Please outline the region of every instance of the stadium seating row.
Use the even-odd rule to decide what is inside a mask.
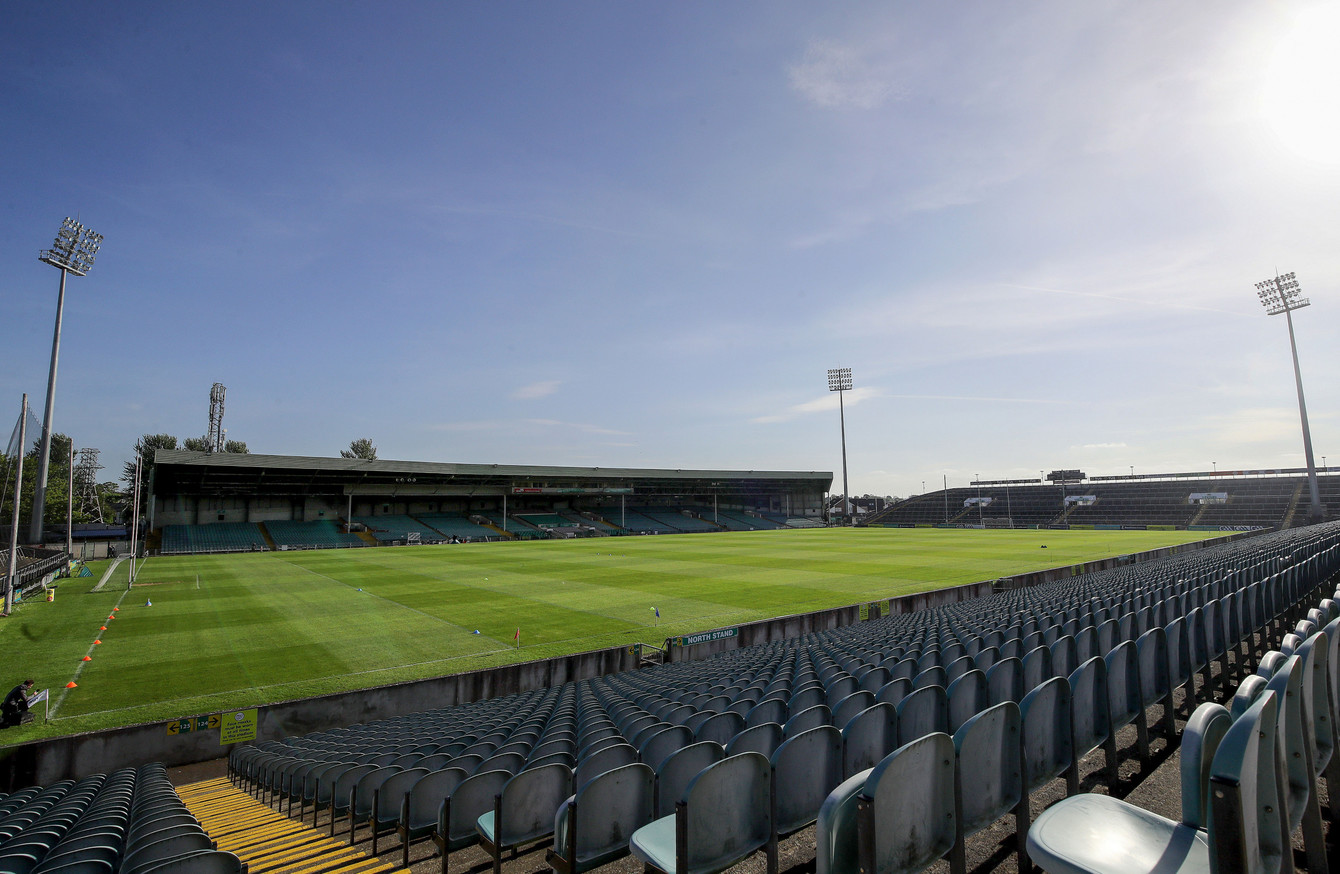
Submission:
[[[923,826],[937,858],[948,834],[953,848],[976,828],[1013,809],[1020,843],[1027,833],[1027,795],[1058,775],[1077,790],[1079,759],[1103,748],[1109,770],[1115,768],[1117,729],[1135,723],[1138,756],[1150,757],[1145,708],[1161,703],[1163,734],[1175,738],[1174,692],[1184,688],[1187,706],[1225,692],[1228,677],[1244,677],[1262,642],[1283,631],[1290,610],[1340,567],[1340,529],[1333,525],[1280,533],[1200,552],[733,652],[702,661],[669,665],[403,718],[235,749],[229,763],[234,779],[303,817],[308,804],[348,820],[350,839],[361,824],[378,836],[396,829],[406,864],[411,843],[431,837],[441,852],[444,872],[451,851],[479,841],[498,859],[507,846],[554,835],[551,865],[573,872],[629,852],[660,869],[716,870],[762,848],[772,862],[777,839],[819,820],[818,870],[855,870],[856,853],[904,852],[860,837],[861,823],[881,834],[884,813]],[[1017,762],[1019,791],[986,792],[980,778]],[[910,796],[956,812],[933,827],[905,809]],[[733,798],[727,808],[694,800]],[[965,773],[974,781],[968,794],[960,790]],[[954,769],[965,754],[974,764]]]
[[[243,866],[236,855],[219,852],[174,791],[162,764],[149,764],[136,769],[125,768],[110,775],[96,774],[77,781],[63,781],[44,788],[34,787],[0,798],[0,871],[10,874],[89,874],[93,872],[117,872],[121,874],[239,874]]]

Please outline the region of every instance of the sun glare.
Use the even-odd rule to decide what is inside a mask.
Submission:
[[[1340,8],[1328,5],[1314,8],[1300,15],[1294,27],[1277,45],[1266,75],[1263,97],[1266,118],[1274,133],[1288,150],[1310,161],[1340,165],[1340,50]]]

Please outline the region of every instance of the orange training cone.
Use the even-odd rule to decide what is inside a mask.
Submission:
[[[113,610],[113,612],[115,612],[119,611],[119,607],[114,607]]]
[[[105,626],[101,626],[99,630],[103,631],[107,630],[107,627]]]
[[[94,643],[95,645],[99,645],[103,642],[99,639],[95,639]]]
[[[91,661],[91,657],[90,656],[86,656],[81,659],[83,661]]]
[[[66,688],[76,688],[77,686],[76,682],[71,681],[67,684]]]

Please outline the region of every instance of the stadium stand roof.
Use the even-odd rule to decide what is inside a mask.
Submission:
[[[159,450],[155,454],[153,492],[158,495],[178,493],[223,495],[308,494],[396,495],[405,496],[512,494],[540,494],[539,489],[567,490],[571,494],[618,494],[608,489],[631,488],[638,495],[692,493],[742,494],[799,490],[827,492],[834,478],[831,471],[768,471],[656,469],[450,463],[222,453]]]

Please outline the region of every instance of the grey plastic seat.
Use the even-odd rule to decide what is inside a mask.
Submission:
[[[813,823],[825,798],[843,780],[843,747],[841,733],[832,726],[821,726],[787,739],[771,756],[772,782],[775,792],[773,803],[773,826],[777,837],[787,836]]]
[[[934,733],[946,733],[949,725],[947,692],[943,687],[934,685],[917,689],[901,701],[897,706],[899,745],[904,745],[926,735]]]
[[[1301,828],[1310,871],[1328,871],[1328,864],[1313,760],[1312,737],[1313,729],[1305,709],[1303,686],[1304,671],[1301,656],[1293,655],[1279,663],[1276,672],[1267,681],[1267,692],[1273,691],[1279,699],[1277,738],[1284,752],[1283,796],[1290,833]]]
[[[627,855],[631,834],[653,820],[655,776],[651,768],[641,763],[632,763],[603,772],[577,788],[577,792],[559,808],[554,821],[554,847],[546,853],[546,862],[559,874],[581,874]]]
[[[1116,782],[1118,764],[1116,744],[1110,716],[1106,664],[1101,657],[1093,657],[1078,667],[1068,678],[1071,691],[1071,722],[1075,765],[1068,774],[1069,794],[1075,794],[1079,788],[1079,760],[1088,753],[1100,747],[1104,749],[1109,786]]]
[[[782,726],[777,723],[761,723],[747,728],[738,733],[726,746],[724,755],[728,756],[748,751],[757,752],[770,757],[785,738]]]
[[[872,767],[898,746],[898,721],[897,710],[892,704],[881,702],[865,710],[849,721],[842,730],[843,756],[843,776],[848,777]]]
[[[1027,834],[1029,856],[1051,874],[1209,874],[1216,871],[1279,872],[1289,842],[1280,813],[1276,772],[1276,695],[1268,691],[1240,718],[1224,727],[1222,709],[1202,724],[1207,728],[1201,752],[1190,766],[1183,764],[1183,822],[1175,822],[1106,795],[1084,794],[1065,799],[1042,813]],[[1184,734],[1194,738],[1200,730],[1194,713]],[[1208,807],[1202,809],[1197,802],[1188,807],[1188,797],[1208,799]],[[1210,761],[1208,782],[1202,782],[1203,762]],[[1211,732],[1220,733],[1215,749]]]
[[[680,725],[665,729],[649,737],[638,747],[640,760],[656,771],[668,755],[693,743],[693,732],[685,726]]]
[[[241,874],[245,867],[238,856],[231,853],[210,849],[167,860],[141,870],[136,874]]]
[[[1057,777],[1067,776],[1067,789],[1078,782],[1071,780],[1070,772],[1075,766],[1071,717],[1071,696],[1069,683],[1063,678],[1052,678],[1027,694],[1021,704],[1021,770],[1023,782],[1023,794],[1016,812],[1016,827],[1021,832],[1027,832],[1030,825],[1029,794]]]
[[[825,705],[820,704],[798,712],[793,709],[793,714],[784,726],[784,733],[790,737],[819,726],[832,724],[832,714],[830,709]]]
[[[639,761],[637,751],[631,744],[622,743],[607,746],[579,760],[574,772],[574,787],[580,788],[581,785],[606,771]]]
[[[493,808],[477,817],[476,827],[482,845],[492,858],[494,874],[501,873],[503,851],[552,834],[557,810],[573,792],[573,773],[564,764],[551,764],[525,770],[510,779],[494,798]]]
[[[694,778],[676,804],[672,815],[662,817],[637,830],[630,840],[630,851],[651,868],[671,874],[715,874],[741,861],[760,849],[767,849],[766,874],[777,873],[777,856],[771,813],[771,770],[767,759],[759,753],[743,753],[711,764]]]
[[[876,703],[888,703],[896,705],[904,698],[913,691],[911,679],[900,677],[891,680],[879,689],[876,694]]]
[[[376,856],[378,841],[381,835],[395,830],[404,812],[404,805],[407,801],[410,789],[420,780],[431,772],[422,768],[394,771],[368,793],[368,808],[361,821],[371,830],[372,854]],[[424,827],[418,836],[427,834],[433,822],[431,813],[426,815]],[[465,778],[462,771],[461,779]]]
[[[445,799],[449,797],[458,785],[470,775],[462,769],[450,768],[421,775],[414,781],[409,776],[413,771],[404,772],[390,779],[395,782],[391,789],[403,789],[400,799],[396,829],[401,845],[402,867],[408,867],[409,845],[421,838],[429,836],[438,825],[440,810]],[[374,843],[376,839],[376,832],[374,828]]]
[[[1161,626],[1152,628],[1140,635],[1136,643],[1142,703],[1145,708],[1157,704],[1161,705],[1163,730],[1166,741],[1173,742],[1177,735],[1171,665],[1170,667],[1166,634]]]
[[[388,766],[365,773],[351,789],[348,806],[349,816],[349,845],[355,844],[357,824],[368,821],[373,815],[374,804],[380,804],[380,788],[395,774],[402,773],[404,769],[396,766]]]
[[[767,723],[785,724],[789,715],[787,704],[780,699],[765,699],[750,709],[745,718],[747,726],[751,727]]]
[[[1048,680],[1054,678],[1051,650],[1045,646],[1039,646],[1025,653],[1022,659],[1024,680],[1023,686],[1025,695]]]
[[[213,850],[213,843],[203,831],[198,830],[193,833],[175,835],[164,839],[147,843],[127,853],[117,870],[125,874],[140,874],[161,863],[194,851]]]
[[[1145,718],[1145,708],[1138,654],[1135,644],[1129,641],[1124,641],[1110,648],[1103,658],[1106,666],[1110,726],[1109,730],[1115,747],[1117,730],[1134,722],[1136,728],[1138,754],[1142,762],[1150,761],[1150,745],[1148,729]]]
[[[956,761],[955,774],[955,818],[957,825],[955,843],[950,856],[951,870],[956,874],[966,871],[966,837],[989,826],[1004,815],[1015,812],[1019,860],[1023,858],[1023,832],[1018,829],[1017,808],[1023,798],[1020,745],[1021,715],[1018,704],[1008,701],[989,708],[966,721],[953,737]]]
[[[923,737],[899,748],[873,769],[861,789],[857,812],[860,870],[869,874],[915,874],[949,853],[954,848],[957,825],[954,784],[955,762],[954,743],[949,735],[937,732]]]
[[[861,792],[873,768],[854,773],[835,788],[822,803],[816,821],[816,874],[856,874],[859,866],[857,812]]]
[[[495,796],[501,792],[503,786],[514,776],[505,771],[497,770],[474,774],[459,783],[448,797],[440,804],[437,823],[430,834],[440,853],[442,874],[448,874],[450,852],[478,843],[479,837],[476,827],[479,817],[492,808]]]
[[[990,707],[989,684],[985,673],[975,668],[965,672],[952,682],[947,690],[949,730],[951,734],[974,716]]]
[[[876,703],[875,694],[868,691],[858,690],[843,698],[832,710],[832,725],[839,729],[843,728],[850,719]]]
[[[1004,657],[985,670],[988,684],[988,696],[992,705],[1010,701],[1019,704],[1025,693],[1023,663],[1018,657]]]
[[[729,710],[716,714],[704,721],[695,731],[695,741],[712,741],[724,746],[737,734],[745,728],[745,718],[739,714]]]
[[[715,742],[705,741],[689,745],[667,756],[656,771],[656,816],[661,817],[669,815],[674,805],[683,795],[686,788],[695,776],[707,767],[724,758],[724,748]]]

